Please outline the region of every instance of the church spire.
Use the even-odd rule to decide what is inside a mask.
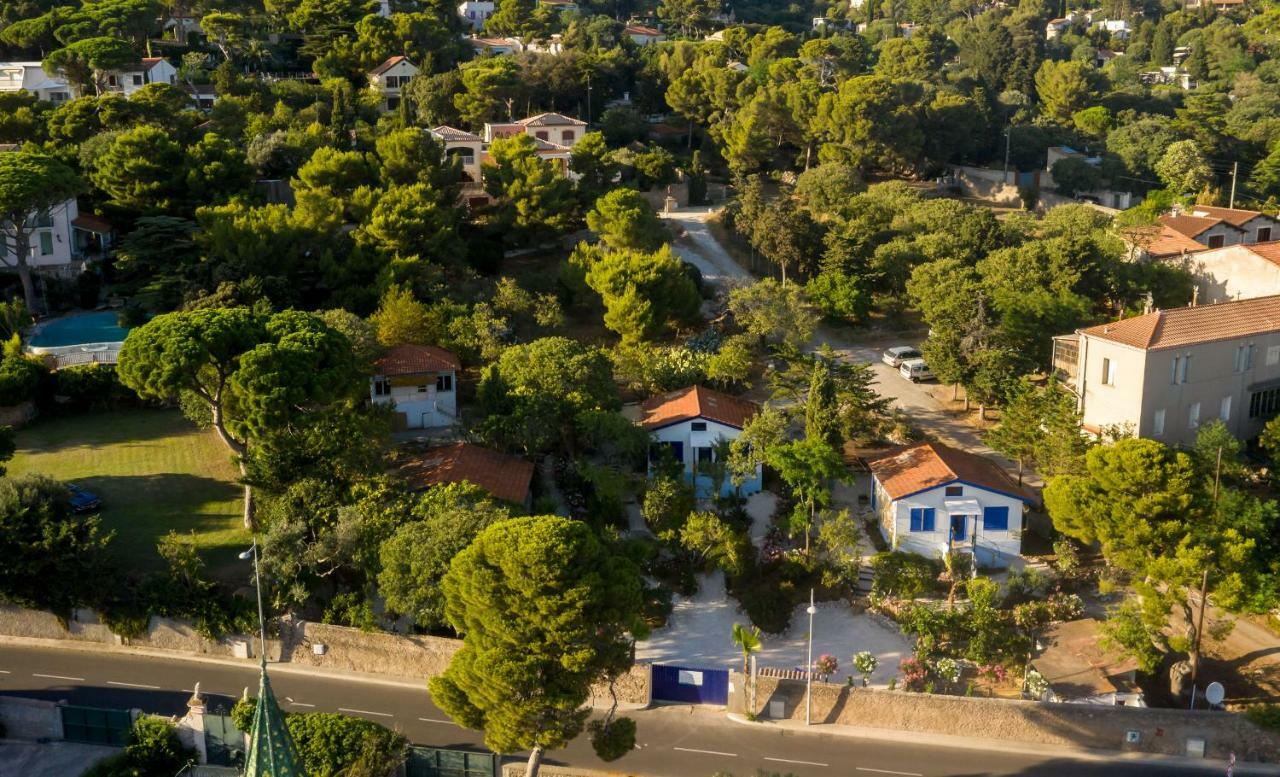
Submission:
[[[306,777],[304,769],[270,685],[264,661],[257,703],[254,714],[245,761],[244,777]]]

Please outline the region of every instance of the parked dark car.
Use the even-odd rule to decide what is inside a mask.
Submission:
[[[74,512],[79,513],[83,513],[93,511],[99,509],[102,504],[102,500],[95,494],[75,484],[69,483],[65,485],[70,493],[70,503]]]

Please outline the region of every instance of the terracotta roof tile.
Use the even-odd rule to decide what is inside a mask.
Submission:
[[[380,75],[386,72],[393,67],[403,62],[405,62],[412,66],[412,62],[408,61],[407,57],[400,55],[396,55],[389,58],[370,71],[370,75]]]
[[[442,125],[431,130],[432,133],[445,140],[456,141],[481,142],[482,140],[478,135],[459,129],[445,125]]]
[[[380,358],[375,363],[375,374],[385,376],[405,375],[431,372],[458,371],[462,365],[456,355],[442,348],[434,346],[405,344],[392,347]]]
[[[1236,227],[1240,227],[1257,217],[1266,215],[1261,212],[1249,210],[1197,205],[1192,207],[1193,215],[1204,213],[1210,218],[1220,219]]]
[[[1158,226],[1142,227],[1130,230],[1126,234],[1126,239],[1143,249],[1151,258],[1158,259],[1209,250],[1208,246],[1198,242],[1168,226],[1162,224]]]
[[[1242,247],[1254,254],[1274,264],[1280,265],[1280,241],[1271,241],[1269,242],[1243,245]]]
[[[1168,349],[1280,331],[1280,295],[1161,311],[1082,329],[1081,333],[1146,350]]]
[[[932,442],[925,442],[899,449],[867,462],[869,469],[891,498],[896,499],[945,485],[958,480],[1021,498],[1030,502],[1030,496],[995,462],[985,457]]]
[[[631,24],[624,27],[624,32],[629,35],[640,35],[656,37],[660,36],[664,33],[655,28],[643,25],[635,24]]]
[[[1159,217],[1160,223],[1187,237],[1194,238],[1206,231],[1222,223],[1227,223],[1221,218],[1206,218],[1185,214],[1179,215],[1164,215]]]
[[[81,212],[71,223],[73,227],[87,231],[102,234],[110,234],[114,229],[111,223],[101,217],[91,213]]]
[[[649,430],[696,418],[703,418],[740,429],[760,410],[756,403],[700,386],[694,386],[651,397],[642,403],[640,425]]]
[[[519,504],[524,503],[529,491],[535,469],[533,462],[466,442],[460,442],[429,449],[420,456],[402,466],[400,471],[413,488],[424,489],[434,485],[467,481],[484,489],[498,499]]]
[[[587,126],[586,122],[556,113],[544,113],[519,120],[514,123],[528,127],[553,126]]]

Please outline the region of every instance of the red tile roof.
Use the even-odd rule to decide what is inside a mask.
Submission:
[[[1080,330],[1084,334],[1146,350],[1158,350],[1232,339],[1280,331],[1280,295],[1154,312]]]
[[[1208,246],[1198,242],[1166,225],[1162,224],[1158,226],[1142,227],[1127,231],[1126,239],[1144,250],[1150,258],[1157,259],[1208,250]]]
[[[1029,495],[996,463],[985,457],[932,442],[925,442],[899,449],[868,462],[868,467],[890,497],[896,499],[942,486],[957,480],[1030,501]]]
[[[400,55],[396,55],[389,58],[379,65],[370,71],[370,75],[380,75],[386,72],[393,67],[403,62],[407,62],[411,67],[413,62],[409,62],[405,56]]]
[[[462,366],[456,355],[444,349],[434,346],[405,344],[392,347],[380,358],[375,363],[375,374],[383,376],[392,376],[436,372],[458,371]]]
[[[79,229],[100,234],[110,234],[114,229],[110,222],[94,214],[82,212],[71,222],[72,226]]]
[[[1191,208],[1194,216],[1203,213],[1210,218],[1220,219],[1236,227],[1241,227],[1248,222],[1258,217],[1267,215],[1258,211],[1196,205]]]
[[[629,24],[624,28],[624,32],[629,35],[638,35],[654,37],[658,37],[663,34],[660,30],[648,26],[636,24]]]
[[[450,141],[477,142],[483,141],[478,135],[459,129],[445,125],[442,125],[431,130],[432,133],[445,140]]]
[[[527,127],[556,126],[587,126],[586,122],[556,113],[544,113],[518,120],[515,124]]]
[[[703,418],[740,429],[760,410],[756,403],[700,386],[694,386],[650,397],[641,404],[642,414],[640,425],[647,429],[653,429],[696,418]]]
[[[484,489],[498,499],[523,505],[528,495],[535,468],[532,462],[466,442],[459,442],[429,449],[418,457],[402,466],[400,471],[413,488],[424,489],[438,484],[469,482]]]
[[[1274,264],[1280,265],[1280,241],[1270,241],[1268,242],[1249,244],[1240,246],[1263,259]]]
[[[1160,223],[1187,237],[1194,238],[1206,231],[1220,224],[1228,222],[1220,218],[1207,218],[1184,214],[1177,215],[1164,215],[1159,217]]]

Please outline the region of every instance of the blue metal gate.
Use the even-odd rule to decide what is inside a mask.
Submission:
[[[74,742],[107,745],[121,747],[126,744],[132,727],[131,713],[127,710],[97,708],[73,705],[61,705],[59,708],[62,720],[64,740]]]
[[[726,705],[728,698],[729,671],[724,669],[710,669],[654,664],[652,668],[652,694],[653,700],[715,705]]]

